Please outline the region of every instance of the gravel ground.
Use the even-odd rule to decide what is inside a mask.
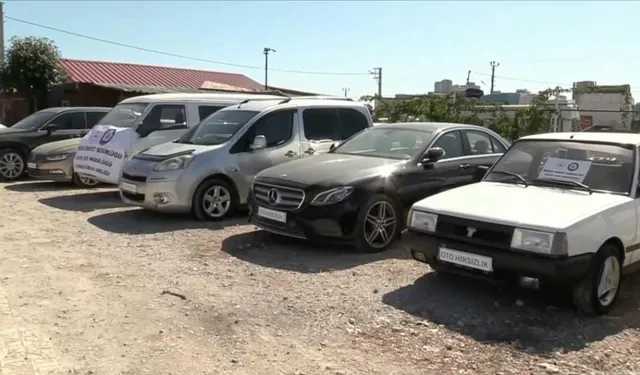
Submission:
[[[0,375],[65,374],[293,374],[640,374],[640,337],[638,333],[640,294],[637,276],[627,280],[615,313],[602,319],[577,316],[563,297],[506,289],[433,273],[425,266],[409,259],[399,248],[382,254],[360,255],[345,249],[316,248],[300,241],[277,242],[268,234],[257,230],[242,217],[227,223],[201,223],[188,218],[162,215],[122,206],[114,189],[76,190],[64,185],[28,181],[0,186]]]

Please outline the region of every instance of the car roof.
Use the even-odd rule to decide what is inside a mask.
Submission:
[[[224,110],[239,110],[257,111],[261,112],[274,107],[283,108],[293,108],[309,106],[318,107],[330,107],[353,108],[359,108],[366,109],[365,103],[354,101],[350,99],[318,96],[316,97],[304,97],[286,98],[274,100],[267,100],[263,99],[257,100],[251,100],[247,102],[225,108]]]
[[[40,111],[46,112],[50,112],[61,113],[61,112],[74,110],[75,111],[88,111],[107,112],[111,110],[113,108],[109,107],[51,107],[42,110]]]
[[[235,103],[247,99],[257,99],[270,98],[275,100],[279,98],[285,99],[285,97],[276,95],[258,94],[228,93],[165,93],[161,94],[156,94],[144,95],[128,98],[120,102],[124,104],[131,103],[151,103],[174,102],[197,102],[201,103],[214,102],[230,102]]]
[[[640,134],[632,133],[604,132],[563,132],[559,133],[552,133],[538,134],[521,137],[518,141],[523,140],[568,140],[579,141],[602,142],[611,143],[640,145]]]
[[[405,122],[401,123],[388,123],[377,125],[375,129],[400,128],[408,130],[412,130],[428,132],[436,132],[451,128],[464,129],[477,129],[490,130],[485,127],[474,125],[453,123],[441,122]]]

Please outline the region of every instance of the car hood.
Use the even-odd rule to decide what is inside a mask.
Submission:
[[[210,150],[219,148],[222,145],[214,146],[208,146],[187,144],[181,143],[168,142],[150,148],[139,153],[138,157],[144,158],[149,157],[156,159],[161,158],[166,158],[193,153],[195,154],[199,154]]]
[[[631,198],[620,195],[597,193],[589,194],[589,192],[566,189],[536,186],[527,186],[483,181],[443,192],[424,199],[414,204],[414,208],[430,212],[483,221],[534,229],[554,231],[564,229],[586,218],[613,207],[629,202]]]
[[[6,128],[0,128],[0,137],[4,136],[5,135],[12,135],[18,133],[22,133],[29,132],[32,130],[23,129],[19,129],[8,127]]]
[[[44,144],[35,148],[32,152],[38,154],[55,154],[76,152],[82,140],[81,138],[73,138]]]
[[[372,157],[327,153],[294,160],[267,169],[257,174],[261,178],[271,178],[293,182],[304,186],[315,185],[348,185],[362,179],[379,175],[388,174],[405,165],[405,161]]]

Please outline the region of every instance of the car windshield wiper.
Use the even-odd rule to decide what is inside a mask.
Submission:
[[[516,173],[507,171],[499,170],[492,170],[491,173],[497,173],[506,175],[511,176],[516,178],[526,186],[528,186],[528,184],[525,178],[522,176]]]
[[[533,183],[541,183],[546,184],[566,186],[586,190],[591,194],[593,193],[592,189],[587,185],[576,181],[547,178],[537,178],[531,181]]]

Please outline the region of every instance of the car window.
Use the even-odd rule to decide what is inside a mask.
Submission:
[[[206,118],[212,114],[225,107],[221,106],[208,106],[204,105],[202,106],[198,106],[199,120],[202,120]]]
[[[278,146],[288,142],[291,138],[293,134],[293,122],[295,110],[284,110],[270,113],[257,120],[245,134],[247,140],[250,144],[256,136],[261,135],[265,136],[267,143],[267,148]]]
[[[186,110],[184,105],[174,105],[160,104],[154,106],[148,114],[144,118],[140,126],[147,133],[154,131],[166,129],[181,125],[186,126]]]
[[[490,181],[509,183],[519,182],[512,174],[518,174],[530,184],[538,184],[540,179],[572,181],[585,184],[595,191],[602,191],[629,194],[634,168],[633,149],[621,146],[608,144],[587,143],[576,141],[526,140],[516,142],[498,161],[484,179]]]
[[[106,115],[106,112],[86,112],[86,116],[87,126],[88,128],[92,128],[100,119]]]
[[[432,132],[386,127],[382,128],[378,127],[372,128],[359,133],[340,145],[331,152],[335,154],[344,154],[395,159],[410,159],[419,155],[423,150],[425,145],[431,141],[432,137]]]
[[[334,108],[310,108],[303,111],[303,128],[305,137],[310,141],[320,141],[331,142],[339,140],[343,140],[339,130],[340,126],[340,119],[338,115],[338,111]]]
[[[60,115],[53,119],[50,123],[56,125],[61,130],[86,129],[84,112],[67,112]]]
[[[445,134],[440,137],[433,146],[442,148],[445,152],[445,154],[441,160],[446,159],[464,156],[461,136],[459,131],[453,131]]]
[[[502,153],[506,152],[506,148],[502,145],[503,144],[496,139],[497,138],[491,137],[491,141],[493,146],[494,152],[495,153]]]
[[[350,108],[340,108],[338,110],[340,129],[340,140],[344,140],[349,138],[355,134],[365,129],[369,126],[368,120],[366,116],[360,112],[354,109]]]
[[[477,155],[490,154],[494,153],[493,145],[491,139],[489,135],[483,132],[470,130],[466,130],[462,132],[466,138],[469,145],[470,151],[470,155]]]

